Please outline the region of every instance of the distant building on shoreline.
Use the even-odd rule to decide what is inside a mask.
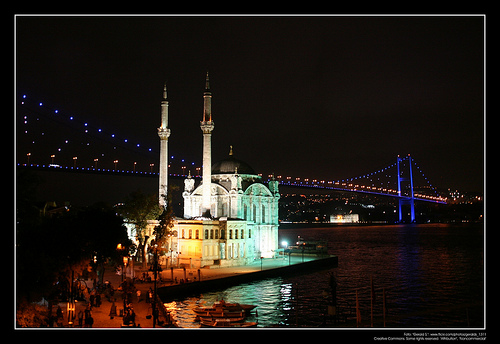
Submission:
[[[357,214],[347,214],[343,215],[339,214],[340,215],[330,215],[330,222],[333,223],[358,223],[359,221],[359,215]]]

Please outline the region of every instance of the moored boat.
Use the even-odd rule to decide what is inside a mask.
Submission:
[[[256,305],[243,304],[235,303],[229,303],[222,300],[214,303],[212,306],[206,307],[197,307],[192,310],[197,314],[206,314],[206,312],[217,312],[230,311],[234,312],[241,311],[248,313],[256,307]]]
[[[229,319],[214,319],[214,320],[207,322],[202,322],[201,325],[203,327],[224,328],[240,328],[257,327],[258,322],[232,322],[227,320]]]
[[[245,312],[243,311],[236,312],[230,311],[209,311],[207,312],[200,312],[196,313],[196,316],[195,321],[199,321],[202,317],[215,318],[245,318]]]
[[[238,322],[243,322],[245,319],[245,317],[224,318],[219,318],[209,317],[202,316],[201,318],[200,316],[200,323],[203,324],[208,324],[212,322],[217,319],[218,320],[223,320],[229,322],[237,323]]]

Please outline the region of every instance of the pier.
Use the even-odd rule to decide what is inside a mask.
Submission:
[[[189,269],[193,278],[196,277],[196,281],[186,283],[169,285],[158,288],[158,295],[163,302],[169,302],[173,300],[195,294],[213,290],[222,289],[243,283],[246,283],[272,277],[283,276],[293,274],[337,267],[338,263],[338,257],[334,255],[316,256],[303,256],[300,254],[292,254],[291,256],[287,256],[274,259],[267,259],[257,260],[252,264],[237,267],[217,268],[204,268],[196,270],[196,274],[192,272],[195,269]],[[171,271],[164,271],[163,274],[167,274]],[[177,271],[180,269],[173,269]]]

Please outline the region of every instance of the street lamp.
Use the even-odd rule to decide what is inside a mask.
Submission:
[[[76,162],[78,158],[76,157],[78,156],[74,156],[73,158],[74,162],[74,166],[72,167],[76,168]]]
[[[73,327],[73,321],[75,317],[75,303],[74,282],[74,270],[71,270],[71,275],[70,292],[69,301],[68,299],[67,305],[68,323],[69,327]]]
[[[27,153],[27,165],[29,165],[29,161],[30,159],[31,153]]]
[[[117,166],[118,160],[115,160],[113,161],[114,165],[114,170],[118,169],[117,168]]]
[[[281,243],[283,247],[283,257],[285,260],[286,256],[286,250],[288,245],[287,241],[282,241]]]
[[[94,161],[95,165],[94,163],[94,169],[97,169],[97,164],[99,159],[97,158],[95,158]]]
[[[116,248],[120,255],[122,255],[122,264],[123,262],[122,270],[122,274],[121,272],[122,278],[121,277],[122,283],[124,279],[123,277],[125,269],[125,265],[128,261],[128,256],[127,258],[127,262],[125,259],[126,257],[123,255],[126,248],[120,243],[119,243]]]
[[[55,154],[53,154],[49,157],[51,157],[51,164],[55,164],[54,163]]]
[[[153,297],[152,304],[153,328],[157,327],[156,326],[157,321],[158,317],[157,300],[157,282],[158,272],[161,272],[162,270],[161,266],[159,264],[158,249],[158,245],[155,240],[151,242],[151,243],[153,247],[153,263],[151,267],[150,268],[150,272],[152,269],[154,276]]]
[[[288,251],[289,263],[290,266],[291,260],[291,252],[288,248],[288,242],[286,241],[282,241],[282,245],[284,248],[284,256],[287,252],[285,251]]]

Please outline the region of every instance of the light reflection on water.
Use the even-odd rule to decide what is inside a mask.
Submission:
[[[337,282],[337,300],[347,313],[347,319],[355,319],[355,294],[357,288],[363,325],[370,326],[370,277],[373,278],[375,290],[374,310],[376,326],[382,326],[382,289],[386,290],[387,302],[388,327],[483,327],[483,275],[484,263],[482,226],[414,225],[410,226],[363,226],[305,229],[279,229],[280,240],[294,241],[297,235],[329,240],[329,253],[339,255],[339,268],[292,276],[272,278],[231,287],[224,290],[208,292],[198,297],[192,297],[165,304],[173,313],[181,327],[199,327],[192,309],[199,305],[210,305],[215,301],[222,299],[226,301],[257,305],[257,312],[246,321],[258,321],[260,327],[285,326],[296,326],[319,327],[326,319],[326,326],[333,325],[325,318],[326,306],[324,290],[328,288],[329,272],[334,272]]]
[[[289,313],[293,308],[292,304],[293,300],[291,283],[282,283],[282,278],[278,277],[231,287],[221,291],[208,292],[196,297],[187,298],[181,301],[174,301],[165,304],[168,310],[172,312],[180,327],[199,327],[199,323],[195,321],[195,314],[192,309],[199,306],[210,306],[216,301],[223,299],[232,302],[259,305],[246,319],[246,321],[257,321],[260,327],[266,327],[278,324],[287,324],[289,317]]]

